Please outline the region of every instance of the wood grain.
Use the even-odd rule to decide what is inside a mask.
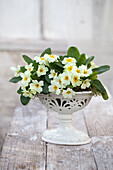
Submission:
[[[0,164],[1,170],[6,170],[30,169],[28,170],[41,169],[41,170],[45,169],[46,152],[46,148],[45,144],[41,140],[42,133],[46,128],[47,115],[47,111],[44,106],[41,105],[38,100],[33,100],[29,105],[25,107],[19,106],[16,110],[11,123],[11,126],[6,137],[4,145],[2,152]]]
[[[111,103],[112,99],[111,98],[107,101],[103,100],[99,97],[93,99],[89,105],[84,109],[75,113],[74,112],[73,124],[76,128],[90,134],[89,135],[92,137],[92,143],[86,145],[78,146],[74,146],[56,145],[42,142],[41,137],[46,128],[50,129],[52,128],[56,128],[58,125],[57,113],[50,110],[49,111],[40,103],[38,99],[32,100],[30,104],[26,107],[22,106],[18,106],[15,112],[8,132],[5,141],[0,161],[0,170],[20,170],[24,169],[29,170],[62,170],[113,170],[113,107]]]
[[[91,144],[79,146],[64,146],[58,145],[48,144],[47,159],[47,170],[64,170],[62,169],[69,170],[94,170],[98,169],[96,167],[95,161],[93,155],[93,153],[91,149]]]
[[[101,136],[103,137],[93,137],[92,139],[93,149],[94,155],[98,168],[98,170],[113,170],[113,136],[103,136],[105,137]]]
[[[113,103],[111,96],[110,99],[108,101],[104,101],[101,97],[93,97],[93,98],[87,107],[84,109],[83,110],[85,117],[85,119],[89,135],[91,136],[89,137],[98,136],[112,136],[113,134],[113,107],[112,103]]]

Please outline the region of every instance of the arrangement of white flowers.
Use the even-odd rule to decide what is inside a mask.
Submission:
[[[45,94],[54,93],[58,95],[61,94],[66,98],[72,98],[73,95],[75,95],[75,92],[84,91],[93,91],[93,93],[97,94],[101,94],[104,99],[107,100],[108,98],[107,92],[101,82],[98,80],[97,75],[102,73],[110,69],[110,65],[106,65],[98,67],[92,60],[94,59],[94,56],[88,57],[84,54],[80,54],[79,50],[75,47],[73,47],[73,46],[68,49],[67,53],[68,54],[64,56],[60,56],[52,54],[52,52],[50,48],[46,49],[41,55],[40,57],[38,56],[34,56],[34,60],[25,55],[23,55],[23,59],[27,62],[27,65],[21,67],[17,65],[17,68],[11,66],[11,70],[14,71],[14,77],[10,81],[10,82],[15,83],[20,83],[20,88],[16,93],[21,94],[20,99],[23,105],[27,105],[30,100],[30,99],[39,94]]]

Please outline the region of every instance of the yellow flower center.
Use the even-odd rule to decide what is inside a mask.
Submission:
[[[66,59],[66,61],[67,63],[72,62],[72,61],[71,57],[70,59]]]
[[[41,57],[41,60],[44,60],[44,57]]]
[[[26,77],[24,77],[24,81],[27,81],[28,78]]]
[[[68,66],[67,70],[70,72],[71,70],[72,72],[73,67],[72,66]]]
[[[65,80],[68,81],[69,79],[69,77],[67,76],[65,76]]]
[[[58,88],[55,84],[53,88],[55,90],[57,90]]]
[[[31,68],[29,68],[29,71],[31,71]]]
[[[60,85],[62,82],[60,78],[59,81]]]
[[[39,84],[35,84],[35,87],[38,88],[39,88]]]
[[[87,71],[85,69],[83,73],[86,74],[87,74]]]
[[[29,92],[26,92],[26,94],[29,94]]]
[[[54,55],[48,55],[52,58],[55,58]]]
[[[85,84],[88,82],[84,81],[84,85]]]
[[[43,69],[42,68],[38,71],[43,72]]]
[[[69,94],[72,92],[70,91],[65,92],[68,94]]]
[[[78,68],[76,71],[77,73],[81,73],[81,72]]]
[[[53,73],[54,78],[56,75],[56,73]]]
[[[79,81],[78,77],[76,76],[74,76],[73,79],[75,83]]]

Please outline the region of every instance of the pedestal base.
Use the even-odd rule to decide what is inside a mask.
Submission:
[[[79,131],[74,128],[68,128],[64,129],[58,128],[56,129],[46,130],[43,135],[42,139],[43,141],[55,144],[68,145],[82,145],[87,144],[91,142],[91,140],[88,135],[81,131]]]

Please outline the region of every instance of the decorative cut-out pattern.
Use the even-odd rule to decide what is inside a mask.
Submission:
[[[81,109],[85,107],[89,102],[91,98],[91,95],[83,94],[85,95],[76,94],[76,96],[75,96],[71,99],[67,98],[69,99],[65,99],[62,95],[57,96],[59,95],[52,94],[50,95],[38,95],[39,98],[41,102],[49,108],[60,113],[63,113],[65,111],[67,113],[71,112],[71,113]]]

